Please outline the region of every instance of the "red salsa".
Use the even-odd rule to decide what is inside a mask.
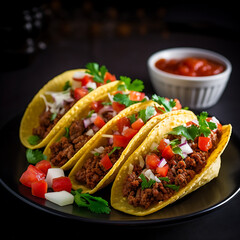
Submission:
[[[179,75],[190,76],[209,76],[218,74],[224,71],[225,69],[224,65],[221,64],[211,60],[200,58],[188,57],[190,58],[178,59],[159,59],[155,64],[156,67],[161,70],[170,73]]]

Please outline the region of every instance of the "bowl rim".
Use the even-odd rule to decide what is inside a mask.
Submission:
[[[227,58],[220,54],[216,52],[209,50],[200,48],[188,47],[178,47],[176,48],[170,48],[161,50],[154,53],[149,57],[147,63],[149,68],[157,74],[166,77],[171,78],[188,81],[196,81],[194,82],[201,81],[212,81],[221,78],[226,76],[224,75],[230,75],[230,74],[232,70],[232,66],[230,62]],[[195,77],[182,75],[174,74],[163,71],[159,69],[155,66],[155,62],[159,59],[160,59],[159,55],[160,55],[167,52],[173,52],[175,51],[179,51],[188,52],[190,55],[192,52],[192,55],[197,54],[201,54],[206,55],[206,58],[208,58],[208,55],[211,59],[215,58],[217,62],[218,61],[224,64],[226,68],[223,72],[215,75],[205,76],[197,76]]]

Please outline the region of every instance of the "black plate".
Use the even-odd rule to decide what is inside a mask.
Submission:
[[[78,220],[86,222],[110,224],[132,225],[151,224],[167,224],[174,223],[192,218],[211,211],[225,204],[240,191],[240,162],[239,139],[233,134],[229,143],[226,149],[222,155],[222,164],[219,176],[203,187],[179,200],[173,204],[168,206],[160,211],[144,217],[131,216],[112,209],[110,214],[94,214],[83,208],[78,208],[75,204],[63,207],[60,207],[48,201],[32,196],[30,189],[20,184],[19,179],[21,175],[26,169],[28,165],[25,156],[25,148],[21,145],[18,134],[21,116],[17,116],[6,124],[0,131],[1,141],[0,145],[1,159],[1,183],[13,194],[26,203],[39,209],[59,216]],[[97,196],[101,196],[109,202],[111,185],[96,194]]]

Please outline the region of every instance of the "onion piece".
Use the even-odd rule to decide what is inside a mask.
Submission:
[[[165,158],[162,158],[159,163],[158,166],[160,168],[164,167],[167,163],[167,162]]]
[[[92,151],[91,152],[92,154],[99,153],[101,154],[102,152],[103,154],[104,148],[105,147],[101,146],[97,148],[96,148]]]
[[[106,112],[110,112],[109,111],[113,112],[114,111],[112,106],[104,106],[104,107],[100,109],[98,113],[101,115]]]
[[[74,200],[74,196],[70,193],[64,190],[65,191],[53,192],[45,193],[45,198],[49,201],[54,203],[60,206],[63,206],[73,204]]]
[[[192,153],[194,151],[192,149],[187,142],[186,140],[184,143],[178,145],[182,151],[183,153],[188,154]]]
[[[109,93],[108,94],[109,100],[112,102],[114,102],[113,98],[115,97]]]
[[[86,128],[92,123],[90,119],[91,118],[86,118],[88,119],[83,119],[83,123],[85,128]]]
[[[156,147],[160,146],[155,142],[154,141],[151,145],[150,150],[152,151],[156,149],[158,148]]]
[[[56,178],[60,177],[65,176],[64,173],[63,169],[59,168],[49,168],[47,173],[46,180],[47,183],[49,188],[53,187],[52,186],[52,181],[55,177]]]
[[[88,136],[94,136],[95,133],[94,132],[92,129],[89,129],[85,134]]]

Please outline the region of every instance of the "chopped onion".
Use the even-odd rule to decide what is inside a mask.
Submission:
[[[60,168],[49,168],[47,173],[46,180],[47,183],[49,188],[53,187],[52,186],[52,181],[55,177],[56,178],[64,176],[64,171]]]
[[[70,193],[66,191],[60,191],[58,192],[53,192],[45,193],[45,197],[47,200],[52,202],[60,206],[63,206],[73,204],[74,200],[74,196]]]
[[[84,72],[83,72],[78,71],[74,73],[73,76],[73,80],[75,79],[77,80],[75,81],[80,80],[86,76],[87,75],[89,75]]]
[[[139,164],[141,168],[143,168],[145,164],[145,162],[142,156],[140,154],[138,158],[139,160]]]
[[[128,174],[131,174],[133,170],[134,166],[130,163],[129,165]]]
[[[91,118],[86,118],[88,119],[83,119],[83,123],[85,128],[86,128],[92,123],[90,119]]]
[[[100,129],[95,125],[94,124],[92,128],[95,133]]]
[[[87,136],[94,136],[94,131],[91,129],[89,129],[86,133]]]
[[[170,140],[168,139],[164,139],[164,142],[169,145],[170,144]]]
[[[187,139],[185,138],[187,137],[181,136],[181,144],[185,143]]]
[[[143,175],[144,174],[146,178],[148,178],[149,181],[151,179],[157,181],[155,182],[160,182],[160,180],[155,176],[151,170],[152,169],[148,169],[145,171],[144,171]]]
[[[113,144],[113,138],[109,138],[108,142],[110,146],[111,145]]]
[[[97,87],[96,83],[94,82],[89,81],[86,85],[87,88],[96,89]]]
[[[108,94],[109,99],[111,102],[115,101],[113,100],[114,96],[109,93]]]
[[[104,148],[105,147],[101,146],[97,148],[96,148],[92,151],[91,152],[92,154],[97,153],[101,153],[99,154],[103,153],[104,149]]]
[[[106,112],[110,112],[109,111],[113,112],[114,111],[112,106],[104,106],[104,107],[100,109],[98,113],[101,115]]]
[[[113,135],[105,134],[100,135],[103,137],[109,138],[113,138]]]
[[[192,149],[187,142],[186,140],[185,142],[179,145],[178,145],[182,151],[183,153],[188,154],[192,153],[194,151]]]
[[[158,166],[159,168],[164,167],[167,163],[166,159],[164,158],[162,158],[159,163]]]

